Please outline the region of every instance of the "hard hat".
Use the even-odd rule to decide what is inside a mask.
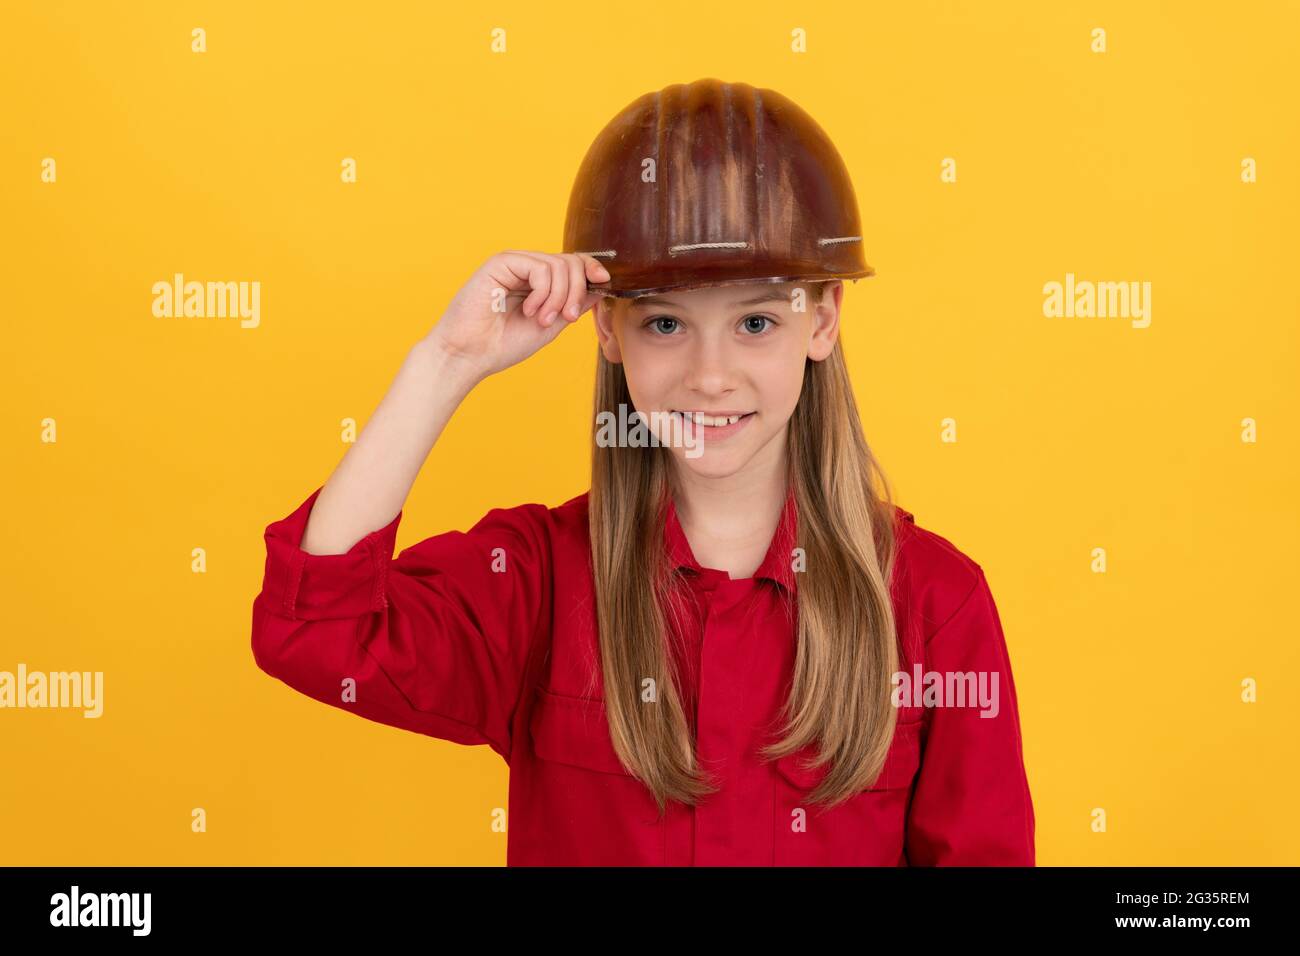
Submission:
[[[864,256],[858,206],[847,168],[829,137],[803,109],[776,91],[711,78],[671,86],[639,97],[610,121],[589,147],[573,184],[564,230],[563,252],[583,252],[600,260],[611,276],[608,282],[589,285],[591,291],[629,298],[670,290],[760,281],[817,281],[834,278],[853,279],[875,275]]]

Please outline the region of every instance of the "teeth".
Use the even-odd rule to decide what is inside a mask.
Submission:
[[[688,416],[696,423],[706,426],[719,427],[735,423],[741,419],[742,415],[726,416],[713,416],[702,413],[690,413],[674,412],[674,414],[684,417]]]

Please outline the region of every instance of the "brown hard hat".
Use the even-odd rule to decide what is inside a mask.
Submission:
[[[608,283],[590,284],[591,290],[625,298],[670,290],[759,281],[808,281],[861,278],[875,274],[865,260],[857,201],[846,166],[829,137],[803,109],[778,92],[710,78],[641,95],[604,127],[586,153],[570,195],[562,251],[594,255],[611,274]]]

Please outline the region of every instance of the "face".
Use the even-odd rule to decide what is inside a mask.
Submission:
[[[605,299],[593,313],[602,352],[608,361],[622,364],[634,406],[675,459],[676,465],[701,477],[720,478],[781,463],[788,424],[801,392],[806,360],[822,361],[832,352],[837,336],[843,285],[837,280],[825,283],[820,301],[815,299],[816,287],[806,283],[753,283],[672,292],[634,299]]]

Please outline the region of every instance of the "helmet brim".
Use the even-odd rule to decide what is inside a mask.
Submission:
[[[869,266],[855,272],[831,272],[793,268],[755,274],[752,269],[721,268],[712,270],[686,269],[676,272],[672,270],[657,270],[651,274],[631,275],[617,275],[607,266],[612,278],[605,283],[587,283],[590,292],[618,298],[633,298],[668,292],[756,283],[815,282],[843,279],[853,280],[874,276],[876,271]]]

